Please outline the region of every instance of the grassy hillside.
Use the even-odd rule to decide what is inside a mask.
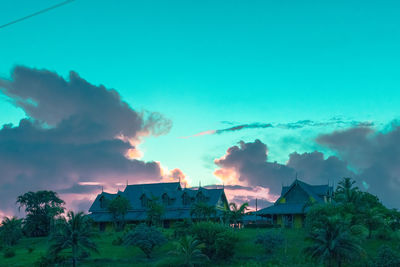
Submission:
[[[208,266],[310,266],[311,263],[305,258],[302,251],[306,244],[304,240],[305,234],[303,230],[287,229],[282,230],[286,238],[285,246],[280,249],[272,256],[267,256],[264,251],[263,247],[254,243],[257,235],[269,230],[263,229],[241,229],[236,231],[239,238],[235,251],[235,255],[227,262],[210,262]],[[93,254],[83,261],[78,264],[81,266],[110,266],[114,267],[121,266],[174,266],[173,261],[174,257],[168,253],[176,248],[173,237],[173,230],[164,230],[164,234],[168,237],[169,242],[157,249],[155,251],[151,259],[147,259],[141,250],[135,247],[126,247],[122,245],[113,245],[113,241],[121,237],[124,233],[116,233],[112,231],[101,233],[96,240],[99,250],[99,254]],[[2,253],[0,253],[0,266],[33,266],[40,256],[45,254],[47,247],[47,238],[24,238],[15,247],[16,256],[9,258],[4,258]],[[362,245],[366,253],[364,258],[375,257],[377,249],[384,243],[398,250],[398,242],[394,241],[387,241],[372,239],[364,241]],[[29,252],[29,248],[33,248],[33,251]],[[279,228],[272,231],[281,231]],[[352,266],[358,266],[355,262]]]

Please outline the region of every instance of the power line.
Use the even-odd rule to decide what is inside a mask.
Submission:
[[[66,1],[65,1],[55,5],[49,7],[36,12],[31,14],[15,20],[2,25],[0,25],[0,29],[4,28],[11,25],[22,21],[30,18],[41,14],[57,8],[72,2],[76,0],[68,0]]]

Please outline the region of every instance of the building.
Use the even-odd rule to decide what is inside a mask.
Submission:
[[[287,227],[301,228],[304,224],[305,215],[310,203],[324,203],[331,202],[333,197],[333,186],[325,185],[310,185],[297,179],[289,186],[282,186],[282,190],[281,195],[275,203],[271,206],[258,211],[258,215],[267,219],[272,223]]]
[[[145,184],[127,185],[124,191],[119,191],[114,194],[103,192],[97,196],[89,210],[89,215],[95,222],[99,224],[101,231],[105,228],[106,224],[113,222],[112,215],[107,208],[107,203],[118,196],[122,196],[128,199],[130,203],[130,208],[125,216],[126,223],[136,223],[146,221],[149,201],[158,201],[164,205],[164,213],[162,217],[164,227],[169,227],[171,222],[187,219],[191,218],[191,209],[194,203],[202,202],[215,207],[217,217],[221,216],[223,211],[229,208],[226,196],[223,188],[219,189],[207,189],[202,187],[196,188],[182,188],[178,181],[173,183],[161,183]]]

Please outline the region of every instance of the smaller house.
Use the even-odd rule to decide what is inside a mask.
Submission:
[[[304,224],[305,214],[310,203],[327,203],[332,201],[334,191],[333,190],[333,186],[325,185],[311,185],[297,179],[289,186],[282,186],[282,190],[281,195],[276,202],[272,206],[262,209],[257,212],[258,215],[267,219],[274,224],[280,225],[283,227],[288,227],[301,228]]]

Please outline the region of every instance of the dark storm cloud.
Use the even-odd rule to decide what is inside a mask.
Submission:
[[[369,192],[376,194],[388,205],[394,207],[400,208],[400,199],[398,195],[400,188],[400,129],[399,122],[395,121],[382,132],[363,127],[349,129],[344,131],[336,131],[330,134],[322,135],[317,138],[318,143],[331,149],[336,152],[339,157],[347,161],[353,168],[357,170],[357,175],[356,177],[359,182],[365,181],[369,186]]]
[[[81,194],[97,192],[101,191],[102,187],[101,185],[89,185],[73,184],[73,185],[67,188],[64,188],[60,190],[58,190],[58,193],[67,194]]]
[[[293,153],[289,156],[289,160],[287,164],[282,164],[275,162],[268,162],[268,150],[266,145],[259,140],[252,142],[247,142],[241,141],[238,146],[230,147],[227,151],[225,156],[215,160],[215,164],[221,168],[214,173],[223,179],[228,178],[223,175],[229,176],[234,175],[238,175],[238,182],[244,182],[251,186],[259,186],[269,188],[271,193],[276,195],[280,193],[282,184],[287,184],[292,182],[297,173],[299,178],[307,182],[327,184],[329,180],[338,179],[338,178],[351,175],[352,173],[348,168],[347,163],[334,156],[328,157],[326,160],[321,152],[303,153],[304,154]]]
[[[161,179],[161,170],[158,163],[125,158],[125,153],[136,150],[134,144],[139,142],[140,138],[147,135],[158,135],[168,132],[172,124],[159,113],[137,112],[124,102],[115,90],[110,90],[101,85],[94,86],[71,71],[68,81],[53,72],[22,67],[16,67],[13,71],[10,79],[0,79],[0,91],[12,99],[14,104],[24,110],[29,118],[21,120],[18,126],[4,125],[0,132],[0,167],[1,171],[0,188],[0,209],[10,209],[18,195],[29,190],[48,189],[65,191],[65,192],[84,189],[73,185],[81,181],[101,181],[105,183],[123,182],[127,177],[131,181],[157,180]]]

